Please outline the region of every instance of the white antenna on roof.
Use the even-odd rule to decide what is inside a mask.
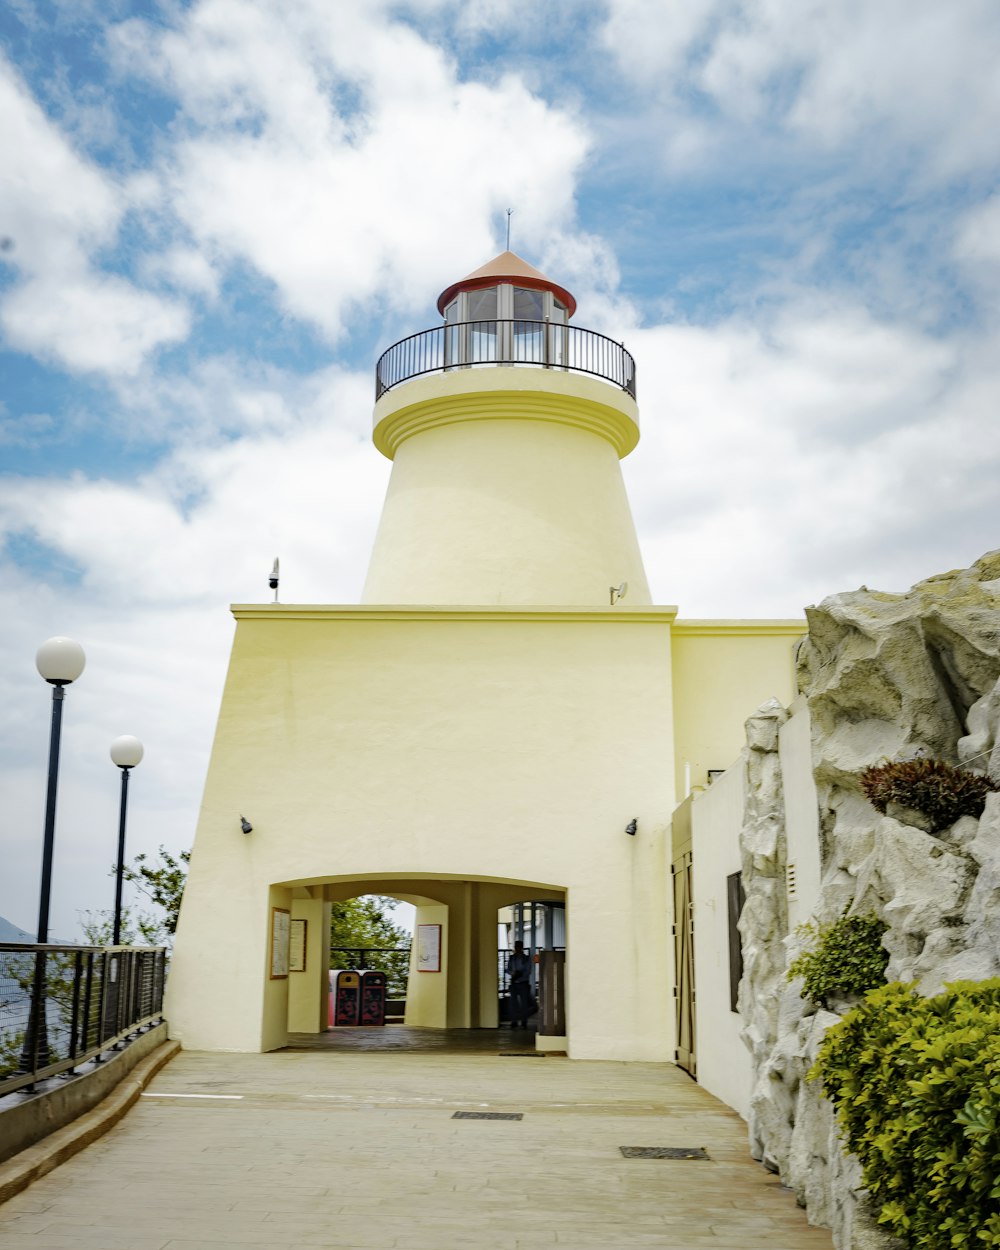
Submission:
[[[510,221],[513,210],[509,207],[506,211],[507,218],[506,229],[506,250],[510,251],[510,234],[511,226]]]

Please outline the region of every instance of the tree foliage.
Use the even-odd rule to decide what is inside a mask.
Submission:
[[[390,995],[405,993],[409,964],[410,933],[395,922],[392,915],[396,901],[387,896],[368,895],[331,904],[330,944],[333,967],[344,966],[340,951],[377,948],[384,948],[379,953],[371,952],[364,957],[365,967],[387,972]]]
[[[122,912],[122,943],[158,946],[170,946],[175,933],[191,855],[187,849],[174,856],[162,844],[156,856],[151,858],[143,851],[123,867],[123,880],[132,884],[157,909],[159,914],[126,906]],[[86,941],[93,945],[110,945],[113,931],[113,912],[102,909],[83,913],[80,922]],[[112,866],[111,875],[115,876],[116,868]]]
[[[410,944],[410,935],[408,931],[394,922],[392,915],[396,901],[386,896],[367,895],[331,904],[330,948],[393,947]]]
[[[161,844],[157,859],[150,860],[145,853],[138,853],[131,863],[124,866],[123,879],[132,884],[155,905],[162,909],[164,915],[162,923],[166,934],[172,938],[175,933],[191,855],[189,850],[181,851],[176,858]]]
[[[122,945],[137,945],[160,946],[168,944],[169,937],[163,920],[147,912],[127,907],[122,907],[120,940]],[[108,908],[80,913],[80,926],[86,943],[93,946],[111,946],[113,937],[113,911]]]

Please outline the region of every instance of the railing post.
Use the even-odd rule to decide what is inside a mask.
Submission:
[[[72,999],[69,1052],[68,1057],[74,1061],[79,1051],[78,1037],[80,1018],[80,1007],[81,985],[83,962],[83,954],[79,951],[75,953]],[[75,1064],[67,1070],[68,1074],[74,1074]]]
[[[107,1014],[108,974],[108,953],[105,949],[101,954],[101,971],[98,1010],[96,1045],[98,1049],[94,1058],[97,1065],[103,1062],[102,1056],[103,1044],[107,1038],[106,1025]]]

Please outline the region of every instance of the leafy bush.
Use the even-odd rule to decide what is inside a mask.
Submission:
[[[996,1172],[1000,1150],[1000,980],[954,983],[934,998],[922,998],[911,985],[895,982],[873,991],[826,1034],[809,1080],[819,1079],[834,1106],[848,1148],[859,1158],[866,1186],[880,1210],[879,1220],[913,1250],[943,1250],[947,1247],[1000,1246],[1000,1181]]]
[[[787,976],[789,981],[800,976],[804,979],[802,996],[825,1008],[831,996],[843,997],[862,994],[884,983],[885,970],[889,957],[880,940],[887,927],[876,915],[850,916],[845,913],[837,921],[823,927],[813,922],[800,927],[799,932],[814,937],[815,947],[800,954],[790,965]]]
[[[885,813],[890,802],[921,811],[933,821],[935,833],[944,829],[964,815],[981,816],[988,793],[1000,789],[987,775],[965,771],[943,761],[927,758],[916,759],[871,766],[858,774],[862,790],[878,812]]]

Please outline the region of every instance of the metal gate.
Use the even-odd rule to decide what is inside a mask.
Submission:
[[[692,892],[692,854],[688,850],[672,863],[672,876],[674,911],[673,933],[674,937],[676,980],[675,990],[676,1016],[676,1062],[692,1076],[696,1077],[695,1028],[694,934],[694,922]]]

